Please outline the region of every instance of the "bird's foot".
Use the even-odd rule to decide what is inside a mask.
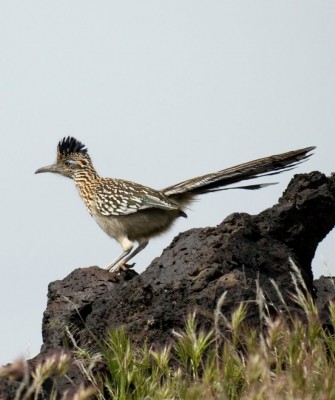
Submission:
[[[108,267],[105,269],[107,269],[114,274],[117,274],[121,272],[122,271],[128,271],[128,270],[133,268],[134,267],[136,263],[128,264],[125,262],[121,261],[120,264],[119,262],[113,271],[113,267],[112,267],[108,269]]]
[[[135,263],[131,264],[122,263],[121,265],[117,265],[117,266],[114,270],[110,269],[110,274],[113,278],[114,279],[118,281],[118,282],[131,280],[133,278],[139,274],[136,271],[132,269],[135,265]]]

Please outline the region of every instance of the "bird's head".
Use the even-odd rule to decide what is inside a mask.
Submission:
[[[85,169],[92,167],[91,159],[87,153],[87,149],[86,146],[76,139],[70,136],[64,138],[58,143],[57,150],[57,159],[54,164],[37,169],[34,173],[41,173],[48,172],[57,173],[70,178],[74,178],[77,173],[82,171]]]

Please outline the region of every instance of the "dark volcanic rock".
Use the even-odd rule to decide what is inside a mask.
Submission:
[[[92,303],[100,297],[113,290],[115,283],[119,281],[115,276],[97,267],[91,267],[87,269],[75,269],[69,276],[63,280],[50,283],[48,289],[48,306],[44,313],[42,328],[42,332],[43,344],[41,349],[41,353],[45,353],[51,350],[61,350],[68,341],[68,338],[65,331],[69,326],[75,327],[80,330],[85,326],[86,318],[92,311]]]
[[[178,235],[160,257],[155,259],[145,271],[139,275],[131,270],[117,279],[110,273],[95,267],[74,270],[67,278],[49,284],[48,302],[43,321],[43,344],[40,355],[35,360],[51,351],[67,348],[71,350],[74,346],[66,332],[68,326],[77,345],[85,347],[96,345],[94,338],[103,338],[108,330],[124,325],[135,344],[146,340],[150,345],[161,346],[173,340],[172,330],[182,328],[188,313],[196,309],[200,323],[208,327],[212,324],[214,311],[221,294],[228,292],[221,310],[227,317],[241,301],[248,301],[248,312],[247,321],[255,326],[259,324],[258,308],[255,303],[257,284],[261,287],[273,313],[285,311],[271,280],[275,281],[287,303],[288,309],[299,314],[299,309],[291,300],[290,293],[294,292],[289,257],[293,260],[300,270],[309,292],[314,293],[311,263],[318,244],[335,225],[335,176],[329,178],[318,172],[296,175],[277,204],[255,216],[233,213],[215,228],[194,229]],[[327,286],[328,290],[334,295],[334,289]],[[319,287],[317,295],[323,291]]]

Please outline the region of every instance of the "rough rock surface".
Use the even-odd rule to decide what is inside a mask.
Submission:
[[[317,246],[335,225],[335,176],[329,178],[318,172],[296,175],[276,205],[254,216],[236,213],[229,216],[217,227],[191,230],[178,235],[160,257],[155,259],[144,272],[139,275],[131,271],[117,279],[110,273],[95,267],[78,269],[62,280],[51,283],[49,287],[47,308],[44,314],[42,330],[43,344],[40,355],[30,362],[35,364],[42,357],[51,352],[65,348],[73,350],[73,344],[66,332],[66,326],[74,333],[74,339],[79,346],[93,346],[92,335],[102,339],[108,330],[123,325],[135,343],[142,343],[145,339],[150,345],[161,346],[173,340],[172,330],[182,329],[187,314],[196,309],[200,322],[207,327],[212,325],[214,311],[221,294],[228,292],[221,311],[227,315],[242,301],[249,301],[247,321],[256,326],[260,323],[255,301],[257,285],[262,289],[273,313],[285,310],[271,281],[275,281],[287,303],[288,309],[299,314],[300,310],[290,299],[290,293],[294,292],[289,256],[300,270],[308,290],[316,297],[326,322],[328,318],[324,301],[317,297],[335,298],[335,292],[328,279],[318,280],[315,291],[311,265]],[[72,377],[77,383],[76,370]],[[61,392],[65,387],[58,387]]]

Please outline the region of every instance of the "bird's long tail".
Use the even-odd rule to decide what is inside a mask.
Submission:
[[[196,195],[223,190],[232,189],[225,186],[246,180],[260,177],[279,174],[279,173],[290,170],[307,159],[313,154],[307,154],[316,148],[314,147],[305,148],[259,159],[245,163],[216,172],[208,174],[181,182],[177,184],[168,187],[162,190],[165,195],[175,199],[192,198]],[[256,184],[254,185],[239,186],[238,189],[258,189],[270,184]]]

